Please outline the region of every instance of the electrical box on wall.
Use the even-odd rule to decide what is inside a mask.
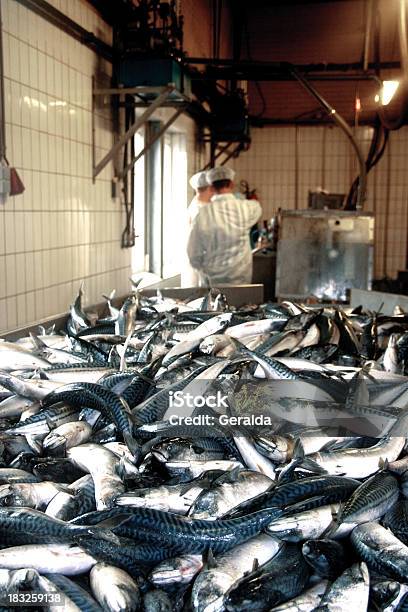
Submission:
[[[10,168],[4,164],[0,164],[0,196],[6,196],[10,194],[10,186],[11,188],[10,179]]]

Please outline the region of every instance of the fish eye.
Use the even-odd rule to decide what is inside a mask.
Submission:
[[[13,496],[10,494],[2,498],[1,502],[0,503],[4,506],[12,506],[13,504]]]

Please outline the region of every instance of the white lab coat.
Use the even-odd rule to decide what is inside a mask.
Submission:
[[[181,272],[181,287],[196,287],[203,286],[204,282],[202,276],[199,271],[193,268],[186,252],[185,256],[185,260],[183,263],[183,268]],[[187,246],[191,230],[195,219],[201,208],[207,204],[200,201],[195,197],[194,197],[187,209],[186,245]]]
[[[262,211],[259,201],[253,200],[238,199],[230,192],[213,196],[210,203],[200,210],[193,223],[187,246],[187,251],[191,265],[202,273],[208,280],[211,286],[225,284],[248,284],[252,282],[252,253],[250,245],[249,230],[260,218]]]

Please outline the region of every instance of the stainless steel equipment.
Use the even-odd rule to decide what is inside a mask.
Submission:
[[[310,210],[282,211],[281,215],[277,255],[277,267],[276,294],[279,299],[305,299],[311,296],[324,300],[347,301],[347,290],[351,288],[371,289],[373,262],[374,217],[369,213],[327,210]]]

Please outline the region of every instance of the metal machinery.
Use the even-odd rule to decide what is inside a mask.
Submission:
[[[312,296],[325,301],[346,301],[348,290],[352,288],[371,289],[373,262],[374,218],[371,214],[345,211],[323,210],[310,210],[281,211],[277,257],[276,294],[280,299],[293,299],[304,300]]]
[[[249,122],[245,96],[242,90],[232,85],[221,89],[215,80],[198,80],[194,84],[195,103],[191,100],[193,70],[186,65],[183,49],[183,17],[180,13],[180,0],[120,0],[122,7],[113,23],[113,70],[112,87],[93,87],[94,110],[102,99],[108,98],[111,103],[118,136],[113,147],[101,160],[97,161],[97,147],[94,140],[93,153],[93,179],[97,177],[110,161],[114,161],[115,175],[112,191],[122,197],[126,213],[126,225],[122,235],[122,247],[131,247],[135,244],[134,225],[134,165],[162,136],[183,112],[188,112],[198,122],[202,136],[200,140],[210,142],[210,167],[223,152],[223,164],[232,155],[237,155],[249,142]],[[136,156],[134,149],[134,135],[152,116],[157,109],[166,106],[175,109],[166,122],[152,134],[148,134],[146,145]],[[229,147],[232,142],[238,145],[230,152]],[[144,108],[142,115],[137,109]]]
[[[201,142],[210,142],[210,159],[205,170],[217,164],[224,165],[233,157],[238,156],[240,152],[248,149],[250,142],[249,118],[244,89],[238,88],[221,93],[214,80],[211,88],[207,90],[207,94],[201,98],[204,102],[206,97],[211,111],[209,121],[207,125],[207,131],[202,133]],[[200,90],[195,83],[195,93]]]

